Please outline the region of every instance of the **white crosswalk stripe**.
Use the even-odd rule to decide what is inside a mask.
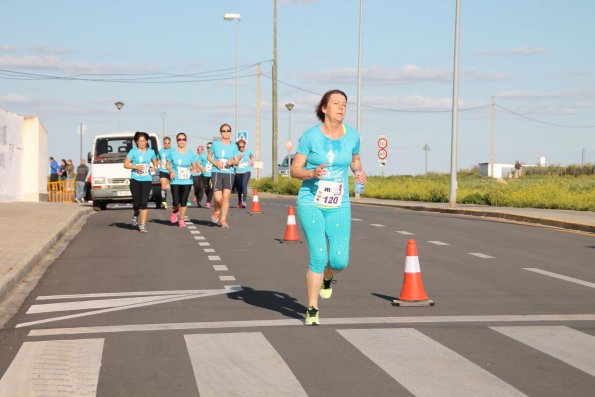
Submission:
[[[355,349],[367,357],[380,369],[415,396],[525,396],[507,379],[502,379],[478,364],[413,328],[345,328],[336,330],[335,337],[344,339]],[[282,357],[263,332],[229,332],[225,333],[201,333],[184,335],[185,344],[191,367],[187,372],[195,376],[191,383],[196,383],[201,396],[237,395],[248,396],[307,396],[304,387],[289,365],[294,357]],[[109,373],[110,363],[103,358],[104,338],[37,341],[25,342],[0,380],[0,396],[95,396],[101,383],[100,368],[104,367],[105,373]],[[508,338],[545,354],[591,376],[595,376],[595,336],[564,326],[494,326],[489,328]],[[517,351],[510,351],[512,361],[516,358]],[[106,343],[118,335],[108,334]],[[343,350],[353,358],[352,352]],[[335,359],[342,360],[340,353]],[[319,365],[314,361],[308,365]]]
[[[307,396],[301,385],[282,358],[261,333],[257,332],[243,333],[211,334],[185,335],[185,339],[190,356],[200,396]]]

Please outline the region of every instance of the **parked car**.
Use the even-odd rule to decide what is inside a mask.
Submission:
[[[289,154],[291,155],[286,155],[281,164],[278,164],[278,171],[279,175],[285,177],[289,177],[290,175],[290,157],[291,159],[291,163],[293,160],[294,154]]]

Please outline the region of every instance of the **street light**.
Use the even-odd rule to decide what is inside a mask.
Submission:
[[[117,106],[118,112],[118,131],[119,133],[121,128],[121,124],[120,111],[121,109],[124,105],[124,103],[120,101],[116,102],[115,103],[116,108]]]
[[[160,115],[162,119],[162,140],[165,136],[165,120],[167,116],[167,113],[165,112],[161,112]]]
[[[291,159],[290,158],[292,146],[291,137],[291,111],[294,107],[295,106],[293,103],[289,102],[285,104],[285,106],[288,110],[288,139],[286,143],[286,147],[288,152],[288,158],[289,164],[291,163]]]
[[[428,157],[428,151],[430,151],[431,150],[429,145],[427,142],[422,149],[425,153],[425,175],[427,175],[427,171]]]
[[[236,60],[236,100],[235,121],[235,125],[236,131],[240,131],[239,126],[239,60],[240,38],[240,27],[241,15],[238,13],[225,13],[223,17],[225,21],[232,21],[237,20],[237,37]]]

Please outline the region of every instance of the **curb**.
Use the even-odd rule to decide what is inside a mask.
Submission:
[[[32,269],[36,265],[48,254],[55,245],[74,224],[78,221],[80,217],[89,214],[93,212],[91,208],[81,208],[79,211],[73,212],[63,227],[45,243],[41,249],[37,252],[28,260],[24,263],[16,265],[12,270],[13,271],[0,278],[0,300],[13,289]]]

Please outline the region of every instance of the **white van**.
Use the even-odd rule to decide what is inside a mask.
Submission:
[[[289,154],[291,155],[286,155],[283,160],[279,165],[278,163],[278,174],[281,176],[285,177],[289,177],[290,175],[290,171],[291,162],[292,162],[295,154]]]
[[[91,195],[94,210],[106,210],[108,203],[132,203],[132,197],[129,187],[131,170],[123,168],[123,164],[128,153],[132,148],[134,144],[133,140],[134,132],[121,132],[96,136],[93,141],[92,150],[88,155],[88,161],[91,166]],[[156,203],[158,209],[161,204],[161,187],[157,171],[153,176],[152,187],[149,200]],[[159,137],[153,133],[149,133],[149,140],[148,147],[153,149],[157,155],[160,148]]]

